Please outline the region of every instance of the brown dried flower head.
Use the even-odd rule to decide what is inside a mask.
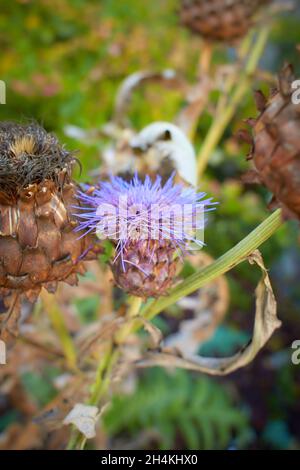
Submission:
[[[245,175],[244,181],[262,183],[273,193],[272,206],[282,208],[284,217],[300,219],[300,104],[293,103],[292,96],[293,90],[291,85],[295,78],[292,65],[286,65],[282,70],[279,76],[279,88],[273,92],[268,100],[259,90],[255,95],[256,102],[260,115],[256,118],[248,121],[252,128],[252,135],[243,132],[243,138],[253,146],[248,158],[253,160],[253,169]]]
[[[34,123],[22,124],[6,122],[0,124],[0,294],[4,297],[16,289],[25,294],[30,300],[34,300],[43,286],[52,292],[56,289],[57,282],[63,280],[71,284],[76,284],[76,273],[84,272],[81,258],[90,259],[94,257],[91,237],[79,238],[74,229],[77,223],[73,215],[73,206],[80,204],[76,196],[77,186],[71,178],[72,167],[75,162],[74,156],[59,143],[56,137],[48,133],[40,126]]]
[[[261,6],[269,2],[271,0],[181,0],[180,18],[183,25],[187,27],[193,32],[200,35],[208,40],[226,42],[232,43],[245,36],[253,24],[253,17]]]

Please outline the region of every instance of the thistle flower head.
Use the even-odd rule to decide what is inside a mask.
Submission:
[[[202,234],[205,223],[205,212],[213,209],[215,204],[211,198],[205,199],[206,194],[193,188],[173,183],[173,176],[163,185],[159,175],[154,182],[147,175],[143,181],[136,175],[128,182],[119,177],[111,177],[110,181],[101,183],[98,189],[94,189],[90,194],[80,192],[79,197],[82,202],[82,207],[77,207],[81,210],[77,215],[80,221],[76,230],[85,232],[95,231],[99,238],[114,240],[116,248],[115,257],[112,264],[116,279],[119,285],[137,295],[139,294],[120,281],[120,277],[127,273],[127,280],[132,274],[134,286],[143,284],[151,278],[153,282],[158,279],[154,269],[159,264],[163,263],[165,268],[171,264],[177,251],[180,254],[188,250],[191,242],[195,242],[201,248],[204,244]],[[146,293],[154,295],[153,289],[149,288]]]
[[[76,230],[95,231],[99,237],[118,241],[117,255],[122,255],[129,243],[150,240],[171,240],[176,247],[187,248],[189,242],[193,241],[203,247],[203,242],[192,235],[198,230],[203,230],[205,222],[204,213],[213,209],[216,203],[212,202],[212,198],[205,199],[206,194],[191,187],[185,187],[180,184],[173,184],[173,174],[163,186],[159,175],[153,183],[148,175],[142,182],[136,174],[129,183],[120,177],[111,177],[110,182],[102,182],[99,189],[95,189],[92,194],[80,193],[79,198],[86,203],[89,207],[78,207],[82,212],[76,215],[81,221]]]

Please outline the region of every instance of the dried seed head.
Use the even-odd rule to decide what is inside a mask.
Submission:
[[[0,123],[0,191],[6,193],[16,196],[20,190],[30,184],[39,183],[45,180],[51,180],[58,183],[58,174],[63,170],[70,178],[71,168],[75,161],[73,155],[64,149],[55,136],[46,132],[42,127],[34,123],[25,124],[21,124],[10,122]]]
[[[81,260],[94,258],[92,238],[88,237],[79,240],[74,231],[77,221],[73,216],[71,206],[81,203],[76,199],[77,185],[71,180],[71,168],[74,161],[73,155],[61,146],[55,136],[49,134],[41,127],[35,124],[22,125],[13,123],[0,123],[0,295],[8,296],[15,288],[32,300],[37,296],[42,286],[52,292],[56,289],[57,282],[63,280],[72,284],[76,283],[76,273],[84,270]]]
[[[263,5],[269,3],[270,0],[181,0],[181,6],[180,13],[181,23],[187,27],[193,32],[200,35],[209,40],[216,41],[233,42],[245,36],[253,24],[253,17],[259,8]]]
[[[283,209],[284,216],[300,220],[300,104],[292,103],[292,89],[291,85],[294,80],[293,68],[287,64],[282,70],[279,76],[279,88],[266,100],[260,92],[257,106],[261,114],[252,123],[252,147],[250,155],[253,162],[253,168],[246,176],[248,182],[262,182],[273,194],[272,208],[276,204]]]

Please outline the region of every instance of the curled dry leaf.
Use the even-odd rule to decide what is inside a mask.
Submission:
[[[178,76],[176,72],[170,69],[166,69],[161,72],[149,71],[139,71],[128,76],[122,83],[118,91],[115,103],[114,121],[122,125],[126,119],[125,117],[128,113],[128,107],[130,104],[132,97],[134,91],[145,83],[159,83],[168,88],[177,89],[184,92],[187,87],[187,84],[182,78]]]
[[[93,439],[96,435],[96,431],[95,426],[96,428],[97,419],[99,415],[99,409],[95,406],[86,405],[82,404],[76,404],[75,406],[65,418],[63,422],[66,425],[71,424],[75,425],[78,429],[87,439]]]
[[[277,306],[268,274],[263,262],[260,252],[257,250],[248,257],[249,264],[255,264],[259,266],[262,272],[262,277],[256,289],[256,309],[253,333],[251,341],[243,348],[233,356],[225,358],[212,358],[193,355],[184,357],[178,354],[173,354],[161,348],[161,352],[150,352],[142,359],[135,363],[140,367],[145,367],[158,365],[168,367],[178,367],[197,371],[213,375],[226,375],[250,363],[256,356],[270,338],[276,329],[280,327],[281,323],[277,316]]]

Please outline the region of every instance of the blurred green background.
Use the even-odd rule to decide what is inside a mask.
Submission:
[[[76,125],[86,130],[98,128],[111,119],[115,95],[121,81],[129,74],[140,69],[175,69],[192,81],[195,79],[201,44],[201,40],[179,26],[176,13],[177,1],[127,0],[18,0],[8,1],[0,0],[0,36],[1,44],[0,77],[7,85],[7,105],[0,105],[0,119],[36,120],[55,133],[71,148],[78,151],[83,167],[82,180],[88,179],[89,172],[99,167],[105,139],[95,139],[90,143],[81,143],[66,136],[63,130],[66,125]],[[146,445],[150,448],[190,449],[201,448],[232,448],[277,449],[300,448],[300,366],[291,364],[291,343],[300,337],[300,259],[297,223],[289,222],[261,248],[273,282],[283,326],[252,365],[223,379],[214,379],[181,371],[170,375],[158,368],[140,374],[136,389],[128,395],[114,397],[112,406],[105,417],[105,428],[112,441],[133,446]],[[221,203],[206,233],[207,252],[215,257],[229,249],[267,216],[266,204],[271,196],[261,188],[243,187],[239,178],[246,167],[245,149],[233,144],[231,138],[246,117],[257,115],[250,89],[247,98],[241,105],[232,124],[212,158],[205,176],[205,183]],[[231,295],[230,307],[225,322],[202,348],[204,354],[231,354],[248,339],[251,330],[254,307],[254,290],[259,274],[244,264],[228,275]],[[281,14],[274,22],[271,36],[260,66],[272,72],[277,72],[285,60],[293,62],[300,76],[299,61],[295,47],[300,41],[299,12],[291,14]],[[130,109],[130,119],[137,130],[153,120],[173,120],[184,101],[178,92],[162,90],[157,86],[148,85],[136,93]],[[51,375],[45,372],[44,376],[34,375],[24,377],[24,388],[44,404],[52,398]],[[12,408],[0,407],[0,433],[12,422],[23,419]],[[234,49],[218,47],[214,56],[215,64],[234,61]],[[205,113],[198,126],[195,145],[198,149],[209,127],[210,115]],[[93,312],[96,307],[93,300],[79,307],[81,314]],[[150,436],[141,444],[138,437],[147,430]],[[265,84],[254,84],[266,89]]]

